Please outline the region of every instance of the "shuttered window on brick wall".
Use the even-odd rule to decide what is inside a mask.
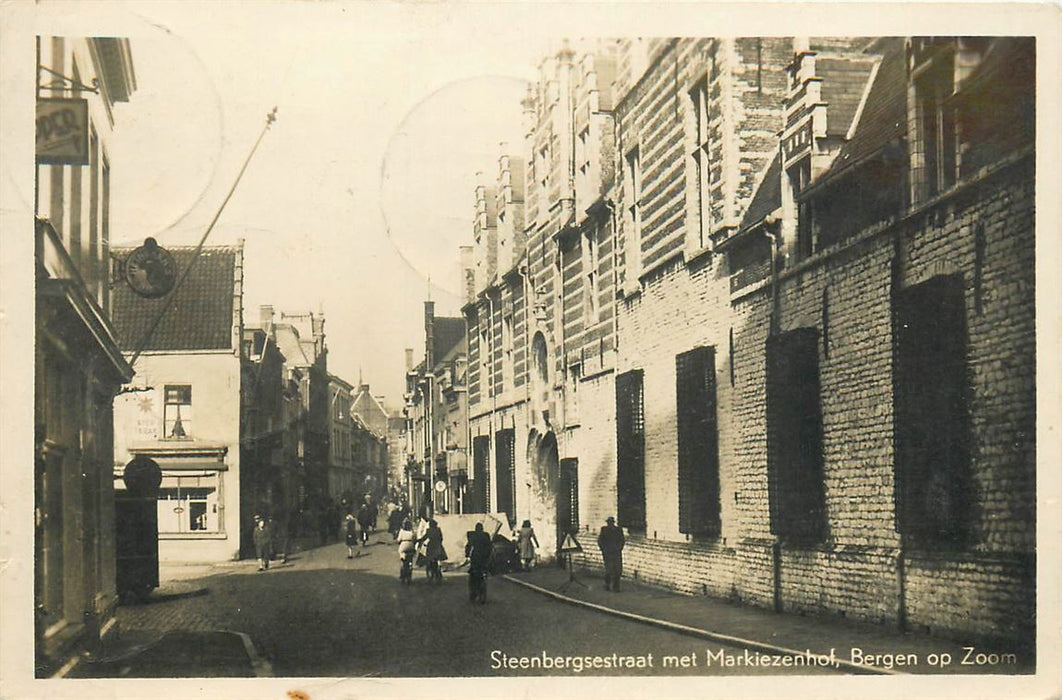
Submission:
[[[504,429],[496,432],[496,459],[495,480],[497,496],[497,511],[506,513],[511,524],[515,519],[515,435],[513,429]]]
[[[633,370],[616,377],[617,474],[617,519],[619,525],[633,531],[644,532],[646,528],[645,483],[645,427],[643,393],[643,371]]]
[[[560,484],[558,492],[557,520],[558,534],[560,538],[569,533],[577,533],[579,529],[578,472],[578,460],[574,458],[561,459],[559,464],[560,478]],[[563,539],[558,539],[559,543]]]
[[[490,436],[475,436],[473,440],[473,506],[472,512],[486,513],[491,512],[490,501]]]
[[[718,437],[716,403],[715,354],[713,347],[700,347],[676,356],[679,526],[680,532],[695,536],[713,537],[719,535],[720,523]]]
[[[766,348],[768,480],[771,532],[786,541],[805,544],[819,542],[825,537],[827,527],[823,476],[822,429],[818,346],[819,334],[816,328],[802,328],[768,337]]]
[[[942,547],[961,547],[966,543],[969,532],[972,496],[970,468],[971,434],[968,412],[969,382],[966,359],[967,343],[963,281],[960,275],[941,276],[897,293],[894,300],[894,367],[896,529],[917,544]]]

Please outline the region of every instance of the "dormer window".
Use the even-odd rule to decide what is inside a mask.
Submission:
[[[976,69],[989,45],[986,37],[953,38],[914,38],[909,50],[909,73],[914,99],[909,108],[913,110],[909,122],[912,126],[910,138],[911,186],[912,204],[922,202],[952,187],[957,181],[961,167],[964,135],[960,120],[960,113],[954,97],[962,88],[964,82]]]
[[[954,79],[953,56],[940,56],[914,80],[915,108],[915,137],[912,142],[912,183],[914,188],[913,197],[916,202],[925,200],[949,188],[955,182],[957,153],[955,114],[947,105],[947,99],[954,91]]]

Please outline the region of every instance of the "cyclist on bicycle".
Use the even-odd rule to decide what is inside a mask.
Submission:
[[[430,519],[425,534],[418,540],[416,544],[425,543],[426,572],[429,579],[438,582],[442,582],[442,575],[439,562],[445,558],[445,551],[443,547],[443,535],[441,530],[434,519]]]
[[[402,524],[400,529],[397,534],[398,552],[401,561],[400,580],[409,583],[412,579],[412,567],[416,549],[415,538],[410,521],[407,518]]]

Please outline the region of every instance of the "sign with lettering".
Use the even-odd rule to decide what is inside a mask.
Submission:
[[[159,428],[163,421],[156,404],[154,392],[142,394],[138,394],[129,400],[135,402],[136,408],[133,428],[134,438],[138,442],[158,440],[159,436]]]
[[[89,124],[87,100],[78,98],[41,98],[37,100],[36,115],[36,161],[42,164],[85,165],[89,164]]]

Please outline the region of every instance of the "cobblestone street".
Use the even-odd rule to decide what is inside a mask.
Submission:
[[[383,677],[529,675],[710,675],[792,673],[792,668],[704,668],[705,651],[739,655],[742,650],[559,603],[501,578],[490,579],[487,605],[469,604],[464,570],[448,573],[439,587],[428,583],[419,570],[411,587],[399,586],[395,553],[387,535],[376,535],[355,560],[346,560],[344,546],[336,544],[296,553],[288,562],[259,573],[251,560],[207,567],[185,566],[165,568],[168,579],[146,604],[120,607],[120,641],[103,653],[105,658],[150,646],[168,633],[222,630],[247,634],[274,676]],[[190,675],[192,670],[155,656],[148,662],[83,664],[78,675]],[[222,663],[220,669],[199,668],[195,675],[248,675],[247,667]],[[556,657],[584,658],[557,669]],[[835,673],[840,669],[809,667],[800,672]],[[692,658],[683,665],[681,661],[664,663],[664,656]],[[584,657],[602,657],[598,669]],[[554,660],[540,665],[543,655]]]

